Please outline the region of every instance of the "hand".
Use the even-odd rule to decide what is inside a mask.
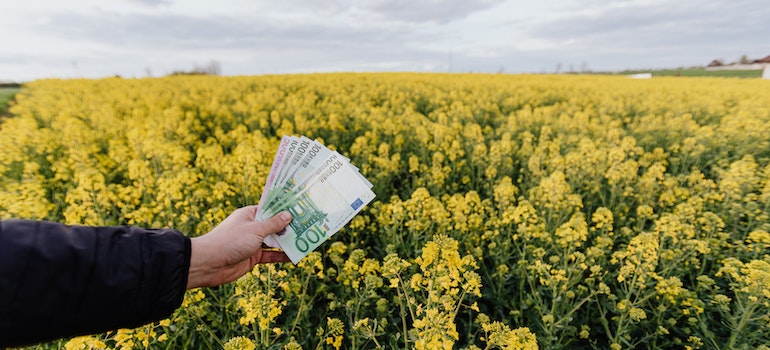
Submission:
[[[265,236],[282,231],[291,222],[291,213],[284,211],[267,220],[261,222],[253,221],[257,211],[257,206],[248,206],[236,210],[212,230],[203,236],[191,238],[191,249],[190,267],[188,278],[187,289],[216,286],[234,281],[248,272],[258,263],[286,262],[291,261],[283,251],[267,250],[261,249]]]

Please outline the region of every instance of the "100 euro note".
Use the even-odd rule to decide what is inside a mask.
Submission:
[[[269,218],[265,214],[266,210],[271,204],[276,202],[276,195],[286,195],[293,186],[300,183],[314,172],[320,172],[321,163],[333,152],[318,142],[305,137],[284,136],[281,140],[262,194],[256,220],[263,220]],[[265,244],[271,247],[280,247],[272,235],[265,238]]]
[[[376,196],[371,190],[371,185],[346,158],[316,142],[305,138],[283,138],[270,172],[280,174],[272,177],[269,174],[256,220],[264,220],[284,210],[288,210],[292,215],[292,221],[283,233],[268,236],[265,241],[267,245],[282,248],[295,264],[347,224],[357,213]],[[304,145],[297,147],[304,140]]]
[[[287,136],[283,136],[273,159],[273,162],[269,173],[259,202],[260,204],[255,220],[259,221],[258,217],[263,210],[268,194],[275,184],[277,176],[280,171],[280,167],[287,154],[288,149],[291,137]],[[266,237],[264,242],[268,247],[279,248],[278,244],[271,235]]]

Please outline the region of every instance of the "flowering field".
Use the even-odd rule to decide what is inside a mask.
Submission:
[[[770,344],[770,81],[708,78],[660,78],[636,81],[621,77],[579,76],[370,74],[332,74],[247,77],[173,77],[156,79],[46,80],[26,84],[0,129],[0,218],[20,217],[62,221],[71,224],[169,226],[193,236],[205,233],[237,207],[257,203],[281,135],[300,134],[315,138],[350,158],[373,183],[377,199],[344,229],[298,265],[261,266],[232,285],[189,291],[183,306],[169,319],[141,328],[47,344],[41,347],[95,348],[310,349],[435,348],[506,349],[755,348]]]

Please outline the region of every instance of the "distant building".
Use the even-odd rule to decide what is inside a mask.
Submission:
[[[770,56],[769,56],[753,61],[753,63],[768,64],[770,64]]]
[[[626,75],[627,77],[635,79],[648,79],[652,78],[652,73],[647,72],[649,73],[641,73]]]
[[[724,64],[722,61],[718,60],[713,60],[712,62],[707,65],[707,67],[716,67],[723,66]]]
[[[719,60],[714,60],[705,67],[706,70],[763,70],[765,67],[770,66],[770,56],[755,60],[749,61],[746,63],[732,63],[726,64]]]

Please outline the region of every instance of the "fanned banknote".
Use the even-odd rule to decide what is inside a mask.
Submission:
[[[268,236],[264,241],[268,246],[284,250],[291,260],[295,264],[342,228],[375,197],[371,184],[348,159],[337,152],[329,149],[319,142],[306,137],[284,136],[278,148],[260,200],[260,207],[254,220],[260,221],[265,220],[284,210],[288,210],[292,215],[292,221],[283,233]]]

